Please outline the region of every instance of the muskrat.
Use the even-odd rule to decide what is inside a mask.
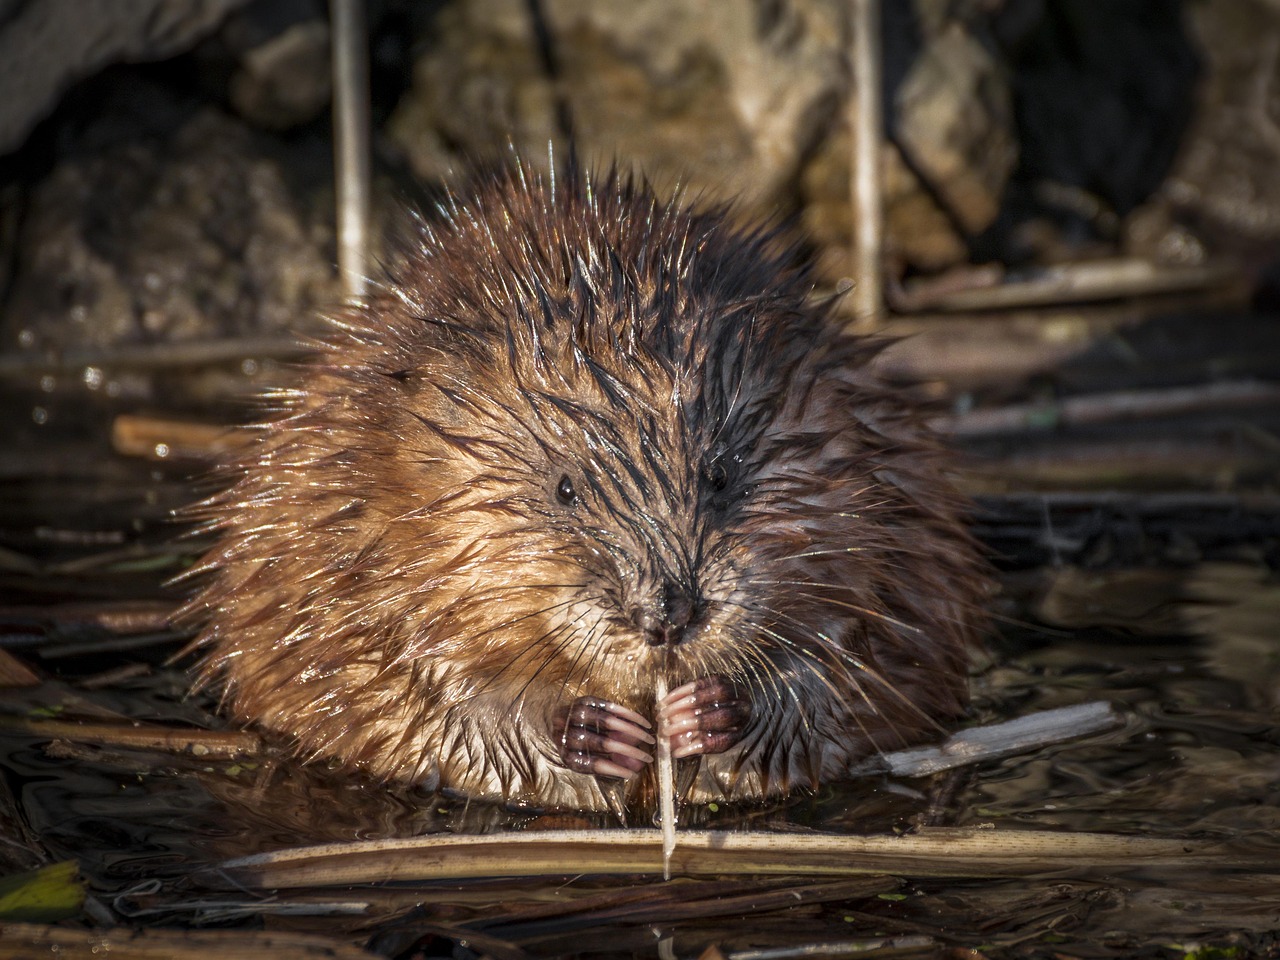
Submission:
[[[517,166],[446,202],[438,224],[419,217],[375,292],[339,316],[295,388],[276,394],[280,409],[228,468],[238,480],[197,510],[219,539],[197,568],[205,579],[185,614],[200,621],[205,677],[223,676],[232,713],[292,739],[302,754],[337,758],[372,774],[530,806],[599,810],[651,804],[656,678],[672,691],[661,705],[683,796],[690,801],[758,799],[838,779],[852,761],[933,735],[967,706],[967,655],[981,627],[985,577],[943,454],[911,402],[879,381],[869,365],[882,343],[846,332],[774,227],[736,227],[727,208],[691,210],[626,175],[543,177]]]

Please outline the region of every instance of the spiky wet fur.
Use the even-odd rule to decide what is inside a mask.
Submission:
[[[233,714],[293,738],[304,754],[336,756],[377,775],[442,784],[473,796],[596,810],[609,805],[601,780],[563,768],[550,726],[555,709],[582,695],[600,696],[652,717],[655,676],[665,669],[669,686],[714,674],[741,685],[753,705],[747,735],[726,753],[679,763],[691,800],[758,798],[840,777],[850,760],[929,736],[966,706],[966,650],[976,636],[984,579],[938,450],[903,401],[867,372],[877,344],[843,333],[770,232],[736,230],[721,211],[691,212],[622,177],[574,175],[553,185],[517,169],[448,204],[440,223],[423,222],[367,305],[344,313],[282,412],[230,469],[238,481],[196,510],[221,539],[199,567],[203,585],[184,613],[201,624],[206,677],[223,676]],[[670,656],[645,642],[635,611],[658,610],[671,585],[700,600],[702,613]],[[634,805],[651,789],[643,775],[625,789]],[[566,475],[579,499],[566,507],[556,493]]]

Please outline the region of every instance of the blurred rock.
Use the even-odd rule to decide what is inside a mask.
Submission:
[[[46,0],[33,3],[10,0],[0,3],[0,90],[0,155],[18,148],[30,130],[54,108],[63,92],[73,84],[116,62],[160,60],[175,55],[215,29],[229,12],[243,5],[247,0]]]
[[[1255,241],[1273,241],[1280,237],[1280,74],[1280,4],[1258,0],[1234,0],[1230,3],[1202,3],[1188,6],[1190,25],[1206,59],[1206,73],[1194,119],[1164,192],[1173,202],[1198,214],[1209,223]]]
[[[893,128],[895,137],[917,173],[925,178],[967,234],[989,227],[997,215],[1004,186],[1017,161],[1018,153],[1008,81],[998,63],[957,21],[946,24],[923,48],[897,92]]]
[[[298,329],[335,295],[328,210],[311,214],[291,191],[281,157],[238,122],[210,108],[201,108],[175,124],[169,132],[111,136],[100,128],[122,122],[111,112],[82,138],[86,149],[74,150],[31,190],[17,243],[16,272],[7,310],[0,322],[0,345],[32,350],[153,342]],[[169,109],[180,118],[183,111],[160,94],[154,114]],[[120,93],[135,104],[144,96],[139,90]]]
[[[437,179],[465,156],[491,156],[509,142],[526,157],[545,162],[548,141],[565,142],[562,117],[568,115],[581,155],[591,163],[632,162],[665,187],[678,181],[720,197],[738,196],[753,204],[784,205],[802,162],[832,118],[846,87],[844,5],[836,0],[800,0],[785,5],[733,0],[704,5],[626,0],[475,0],[446,7],[437,19],[428,45],[416,64],[413,88],[393,116],[389,131],[420,178]],[[533,10],[541,10],[549,42],[541,48]]]
[[[923,187],[894,144],[886,142],[882,155],[882,194],[884,203],[886,260],[900,267],[907,265],[924,272],[937,272],[966,259],[966,244],[946,214]],[[850,144],[847,129],[843,127],[819,149],[805,169],[801,184],[802,222],[805,238],[815,245],[817,274],[825,282],[834,286],[851,275],[853,264],[853,228],[850,198]]]
[[[269,129],[286,129],[306,123],[319,115],[329,106],[331,95],[330,39],[327,22],[317,19],[290,25],[281,32],[245,53],[229,85],[230,101],[238,113],[254,124]]]

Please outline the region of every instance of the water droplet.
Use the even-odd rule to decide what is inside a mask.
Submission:
[[[49,393],[53,392],[56,387],[56,378],[51,374],[44,374],[40,380],[40,387],[43,392]]]
[[[159,459],[163,459],[168,457],[170,453],[170,446],[166,443],[157,443],[154,448],[154,456]]]
[[[29,329],[24,329],[18,332],[17,338],[19,346],[23,348],[31,348],[35,343],[35,335],[33,331]]]
[[[32,408],[32,420],[38,425],[45,425],[48,420],[48,412],[46,408],[39,406]]]
[[[241,364],[241,371],[244,376],[253,376],[257,374],[259,370],[259,364],[257,360],[252,358],[245,358]]]
[[[104,379],[104,375],[102,369],[95,366],[86,366],[82,373],[82,379],[86,387],[91,390],[98,390],[102,385]]]

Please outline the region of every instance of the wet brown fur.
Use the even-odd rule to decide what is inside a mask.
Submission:
[[[347,311],[279,415],[230,469],[237,482],[196,510],[221,537],[199,568],[203,583],[184,615],[200,624],[206,677],[225,677],[231,712],[293,739],[302,753],[337,757],[376,775],[440,784],[479,797],[594,810],[609,805],[607,782],[562,767],[550,720],[555,709],[582,695],[604,697],[651,717],[655,676],[665,669],[670,686],[705,675],[724,676],[748,691],[753,715],[743,741],[724,753],[679,763],[691,800],[758,798],[838,778],[851,760],[932,736],[967,705],[966,653],[982,624],[983,567],[960,521],[963,505],[944,475],[948,463],[906,403],[867,371],[877,342],[844,334],[771,232],[736,230],[720,211],[691,212],[622,177],[573,175],[551,186],[517,168],[447,206],[440,224],[424,223],[365,307]],[[701,614],[671,654],[645,643],[635,612],[659,608],[665,584],[699,597]],[[580,500],[567,507],[556,498],[559,480],[568,476]],[[646,790],[644,776],[627,788],[630,803]]]

